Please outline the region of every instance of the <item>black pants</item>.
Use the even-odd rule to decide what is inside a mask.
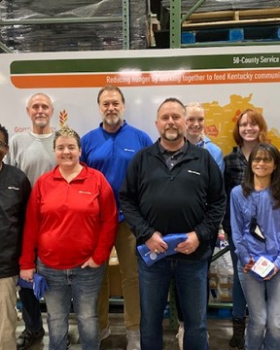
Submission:
[[[42,329],[43,325],[42,324],[42,319],[40,307],[40,302],[35,296],[32,289],[25,288],[21,288],[19,292],[20,299],[22,304],[22,314],[25,325],[25,328],[31,331],[36,332],[37,332]]]

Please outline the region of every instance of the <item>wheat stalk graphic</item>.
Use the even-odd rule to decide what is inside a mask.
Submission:
[[[65,126],[66,126],[67,121],[68,119],[68,115],[66,111],[67,110],[64,110],[60,112],[59,115],[59,124],[61,128]]]

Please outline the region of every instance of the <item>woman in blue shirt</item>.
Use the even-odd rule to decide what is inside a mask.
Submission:
[[[240,350],[244,350],[245,336],[246,310],[246,300],[239,280],[237,268],[237,257],[235,253],[234,254],[235,248],[232,238],[232,230],[230,224],[230,191],[236,186],[241,184],[244,180],[245,173],[248,163],[249,156],[253,148],[259,143],[268,141],[267,132],[267,124],[263,116],[257,110],[247,109],[238,116],[233,131],[233,137],[237,146],[238,147],[234,147],[233,151],[224,158],[225,166],[224,176],[226,195],[227,193],[227,203],[225,215],[223,221],[223,228],[227,235],[229,244],[234,274],[232,295],[233,297],[232,319],[233,323],[233,335],[229,342],[230,347]]]
[[[279,349],[280,339],[280,273],[278,273],[280,265],[280,153],[275,147],[267,143],[260,143],[251,152],[243,184],[234,188],[231,193],[231,219],[232,235],[238,258],[239,277],[246,298],[249,311],[249,321],[246,336],[246,350],[274,350]],[[272,272],[266,277],[261,277],[252,271],[252,267],[262,256],[273,262]]]

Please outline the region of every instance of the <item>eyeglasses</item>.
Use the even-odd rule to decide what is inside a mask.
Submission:
[[[256,157],[255,159],[254,157],[252,161],[256,163],[260,163],[262,161],[265,163],[269,163],[273,161],[273,158],[269,157]]]
[[[4,147],[7,147],[7,144],[0,141],[0,149]]]

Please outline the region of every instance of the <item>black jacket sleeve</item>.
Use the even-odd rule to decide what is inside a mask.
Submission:
[[[140,151],[135,156],[132,160],[127,170],[126,175],[121,188],[119,195],[121,206],[121,210],[124,212],[125,218],[129,226],[136,238],[140,238],[144,241],[148,240],[152,236],[155,231],[155,229],[148,224],[141,213],[139,202],[139,185],[140,181],[139,176],[140,172],[141,156],[142,152]]]
[[[209,155],[208,160],[207,168],[208,167],[209,180],[207,198],[206,209],[203,220],[196,226],[195,231],[197,234],[200,242],[208,242],[213,239],[217,232],[224,215],[226,203],[226,197],[224,187],[224,183],[222,174],[219,168],[213,158]]]

